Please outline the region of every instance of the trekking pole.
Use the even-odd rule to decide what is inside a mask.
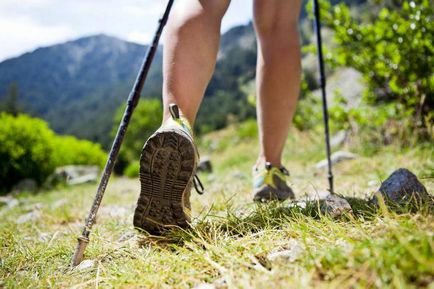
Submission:
[[[329,190],[332,195],[334,193],[332,168],[331,155],[330,138],[329,133],[329,117],[327,104],[326,91],[326,80],[325,76],[323,55],[322,46],[321,30],[320,15],[320,9],[318,0],[313,0],[314,24],[314,28],[316,33],[318,62],[320,75],[320,84],[322,96],[323,108],[323,116],[325,137],[326,149],[328,165],[328,172]]]
[[[138,103],[140,96],[143,87],[156,52],[162,31],[168,19],[174,0],[168,0],[168,2],[163,15],[159,20],[159,24],[154,36],[152,43],[148,48],[143,62],[133,87],[128,97],[127,105],[114,140],[98,186],[94,200],[81,235],[78,238],[78,242],[72,261],[72,266],[77,266],[82,261],[85,249],[90,240],[89,237],[91,229],[95,221],[97,213],[110,177],[128,126],[134,110]]]

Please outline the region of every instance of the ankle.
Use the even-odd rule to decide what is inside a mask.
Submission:
[[[282,165],[282,164],[281,160],[277,158],[278,159],[271,158],[267,158],[263,155],[259,155],[255,164],[255,167],[265,167],[265,165],[267,162],[272,164],[271,165],[274,167],[281,167]]]

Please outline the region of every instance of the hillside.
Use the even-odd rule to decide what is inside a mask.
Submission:
[[[44,191],[36,195],[22,194],[9,201],[10,206],[0,206],[0,244],[0,285],[8,288],[239,288],[285,288],[432,288],[434,281],[433,214],[423,212],[398,214],[383,210],[376,211],[366,203],[366,199],[393,170],[404,166],[415,172],[431,193],[434,189],[433,178],[424,178],[429,172],[433,149],[420,147],[404,150],[394,146],[384,147],[375,155],[368,157],[363,156],[335,165],[336,192],[346,197],[352,205],[354,216],[335,219],[317,213],[317,203],[299,207],[289,202],[279,204],[257,205],[251,203],[251,169],[257,150],[256,138],[245,135],[246,126],[238,126],[204,136],[200,149],[202,154],[210,153],[214,168],[214,173],[199,175],[206,186],[206,192],[202,197],[192,191],[193,228],[161,238],[152,238],[137,234],[132,227],[132,216],[140,185],[136,179],[113,178],[108,187],[85,256],[86,261],[80,269],[71,270],[69,264],[86,215],[92,201],[96,185],[87,185]],[[304,200],[306,193],[314,198],[324,197],[326,185],[326,173],[313,167],[324,156],[322,140],[317,134],[292,131],[284,155],[284,161],[291,173],[291,184],[299,201]]]
[[[25,112],[46,119],[57,133],[69,134],[99,142],[105,145],[109,145],[114,113],[125,100],[130,90],[146,50],[145,46],[127,42],[104,34],[82,38],[61,44],[39,49],[0,63],[0,103],[4,100],[11,84],[16,84],[19,92],[18,104]],[[215,76],[206,94],[211,98],[220,91],[230,91],[230,98],[241,97],[238,87],[238,79],[234,73],[244,76],[248,70],[248,78],[253,77],[255,58],[254,34],[251,24],[234,28],[223,35],[221,52]],[[161,75],[162,55],[160,47],[156,56],[143,92],[144,97],[161,97],[162,73]],[[226,111],[221,113],[220,124],[213,127],[222,128],[226,123]],[[205,110],[200,114],[205,117],[204,123],[213,121],[205,118],[215,115],[215,111],[209,112]],[[229,111],[238,112],[239,106],[231,101]]]
[[[58,45],[42,48],[15,58],[0,63],[0,98],[5,95],[11,83],[16,83],[19,91],[19,105],[27,112],[47,120],[55,131],[64,134],[70,134],[100,142],[107,143],[112,124],[113,113],[126,97],[133,82],[146,49],[146,47],[104,35],[97,35],[79,39]],[[149,77],[150,81],[146,85],[145,92],[147,96],[159,96],[161,79],[161,51],[159,51]]]

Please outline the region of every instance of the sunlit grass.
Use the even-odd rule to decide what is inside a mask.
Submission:
[[[208,192],[203,196],[193,195],[192,203],[195,217],[191,230],[173,231],[166,236],[157,238],[137,234],[132,227],[132,214],[138,191],[138,180],[117,178],[110,181],[85,257],[95,262],[93,267],[83,270],[71,269],[69,265],[83,221],[90,207],[95,190],[95,185],[61,188],[37,194],[19,196],[20,204],[12,209],[1,207],[0,238],[0,280],[5,288],[67,287],[84,288],[98,287],[127,288],[135,287],[154,288],[190,288],[202,283],[213,283],[222,288],[416,288],[434,286],[434,219],[429,210],[397,213],[372,207],[364,197],[376,189],[372,182],[384,180],[393,169],[404,166],[416,173],[428,175],[423,181],[431,193],[434,188],[434,182],[427,172],[433,151],[428,148],[401,151],[396,147],[389,147],[372,157],[362,157],[335,166],[337,191],[347,197],[355,213],[335,220],[320,213],[318,202],[310,202],[303,209],[290,203],[252,204],[250,199],[251,167],[255,160],[257,151],[255,139],[246,137],[234,139],[234,131],[228,130],[207,137],[211,141],[231,142],[230,149],[217,147],[212,150],[202,146],[202,154],[210,154],[215,170],[212,174],[202,175]],[[289,139],[284,161],[292,173],[291,181],[298,197],[326,190],[325,173],[315,169],[313,165],[323,157],[323,146],[316,136],[294,132]],[[293,260],[268,261],[267,254],[286,249],[296,243],[302,250]],[[22,214],[39,211],[40,217],[22,224],[15,223]]]

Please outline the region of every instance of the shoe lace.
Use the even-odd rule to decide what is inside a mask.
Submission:
[[[194,187],[196,191],[199,195],[203,195],[205,191],[204,187],[197,174],[195,174],[193,178],[193,181]]]

